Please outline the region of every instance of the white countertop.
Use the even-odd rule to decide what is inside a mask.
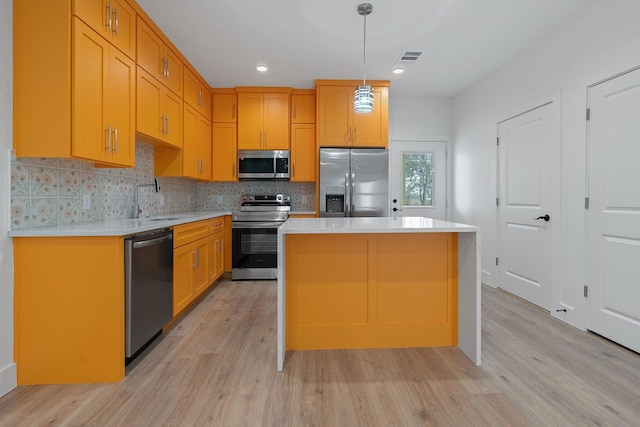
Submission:
[[[477,232],[480,228],[473,226],[423,217],[352,217],[350,218],[291,218],[282,226],[278,230],[279,234],[324,234],[377,233],[422,233],[445,232]]]
[[[232,214],[229,212],[190,212],[157,216],[157,217],[134,219],[121,219],[63,225],[56,226],[35,228],[20,230],[9,230],[9,237],[63,237],[92,236],[98,237],[117,236],[124,236],[182,224],[192,222],[209,219]]]

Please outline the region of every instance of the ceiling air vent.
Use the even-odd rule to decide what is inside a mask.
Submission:
[[[404,51],[397,63],[397,65],[411,65],[415,63],[419,58],[422,54],[424,52],[416,51]]]

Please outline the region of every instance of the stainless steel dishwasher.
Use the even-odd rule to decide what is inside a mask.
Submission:
[[[161,229],[150,232],[131,236],[125,239],[125,353],[127,362],[134,358],[153,339],[162,332],[162,328],[171,320],[173,304],[173,232],[169,229]]]

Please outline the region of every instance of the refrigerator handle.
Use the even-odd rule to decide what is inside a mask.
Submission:
[[[350,184],[351,182],[350,197],[349,199],[350,203],[350,216],[352,215],[355,210],[353,198],[353,194],[355,193],[355,173],[351,173],[351,177]]]
[[[349,217],[351,214],[351,192],[350,185],[349,172],[345,173],[345,188],[344,205],[345,217]]]

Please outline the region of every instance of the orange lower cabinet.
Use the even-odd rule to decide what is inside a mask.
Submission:
[[[124,245],[122,237],[24,237],[14,239],[15,295],[15,359],[17,367],[17,381],[19,385],[35,384],[115,382],[123,379],[125,375],[124,274]]]
[[[402,347],[457,346],[457,235],[453,233],[414,233],[400,234],[286,235],[286,349],[397,348]]]

